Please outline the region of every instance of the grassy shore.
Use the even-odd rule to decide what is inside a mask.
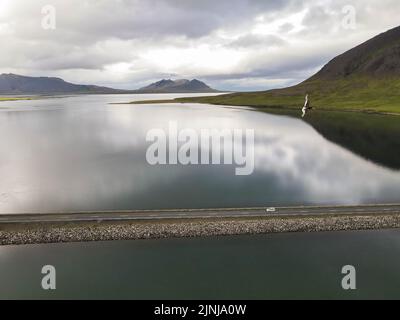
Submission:
[[[13,101],[29,100],[33,100],[38,98],[36,97],[1,97],[0,95],[0,102]]]
[[[350,111],[400,114],[400,81],[396,78],[390,78],[376,79],[367,77],[363,78],[358,77],[339,80],[310,80],[289,88],[258,92],[237,93],[215,96],[184,98],[179,98],[172,100],[131,102],[135,104],[170,103],[197,103],[223,105],[238,106],[247,106],[257,108],[300,109],[304,103],[305,94],[310,94],[312,106],[320,110]]]

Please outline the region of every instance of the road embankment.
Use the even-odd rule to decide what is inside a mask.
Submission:
[[[243,235],[294,232],[311,232],[382,229],[400,228],[400,214],[370,214],[364,215],[317,216],[238,218],[221,219],[217,218],[203,219],[177,219],[155,221],[87,222],[63,223],[36,223],[0,224],[0,245],[15,245],[72,242],[127,240],[172,238],[183,237],[200,237],[234,235]]]

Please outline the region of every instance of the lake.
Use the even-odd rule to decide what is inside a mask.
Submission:
[[[6,102],[0,103],[0,213],[47,212],[98,210],[158,209],[165,208],[195,208],[343,204],[400,203],[399,117],[345,113],[312,113],[304,120],[300,118],[301,111],[280,115],[250,109],[194,104],[116,105],[111,103],[140,100],[169,99],[183,95],[89,95],[47,98],[42,100]],[[152,128],[168,129],[169,121],[175,121],[179,129],[189,128],[198,132],[202,129],[253,129],[255,134],[254,155],[255,164],[253,174],[246,176],[235,176],[235,165],[149,165],[145,156],[150,143],[146,141],[146,135]]]
[[[258,111],[242,108],[190,104],[140,105],[116,105],[111,103],[139,100],[168,99],[183,95],[90,95],[51,98],[33,101],[4,102],[0,104],[0,213],[46,212],[51,211],[226,207],[387,203],[400,202],[399,117],[315,111],[302,120],[298,111],[268,110]],[[400,289],[400,231],[394,230],[373,231],[282,234],[229,237],[57,244],[0,247],[0,298],[72,298],[183,299],[356,298],[399,298]],[[179,129],[189,128],[199,133],[202,129],[253,129],[255,134],[254,155],[254,174],[247,176],[236,176],[234,165],[166,165],[151,166],[146,160],[146,134],[153,128],[168,129],[169,121],[175,121]],[[48,264],[55,265],[57,272],[57,291],[50,292],[41,290],[41,267]],[[357,269],[357,291],[344,291],[341,287],[341,268],[349,263]]]
[[[77,243],[0,247],[0,272],[1,278],[0,299],[16,299],[159,299],[385,299],[400,299],[400,230],[394,230],[318,233],[303,233],[207,238]],[[42,267],[49,264],[56,268],[57,281],[55,291],[45,291],[41,289]],[[341,286],[344,265],[353,265],[356,270],[356,290],[344,291]]]

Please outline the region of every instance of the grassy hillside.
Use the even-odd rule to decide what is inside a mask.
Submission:
[[[373,112],[400,114],[400,79],[395,78],[377,79],[369,77],[357,77],[338,80],[316,80],[304,82],[296,86],[288,88],[261,92],[236,93],[217,96],[184,98],[180,98],[172,100],[140,101],[132,103],[137,104],[166,103],[178,102],[179,103],[200,103],[221,105],[242,106],[248,106],[258,108],[301,109],[304,104],[305,94],[310,94],[311,104],[315,109],[322,110],[352,111]]]
[[[304,82],[296,86],[289,88],[262,92],[242,93],[237,93],[220,96],[212,97],[186,98],[176,99],[176,101],[183,102],[191,102],[206,103],[224,105],[236,105],[256,107],[260,108],[271,107],[276,107],[295,108],[299,109],[303,106],[305,94],[309,92],[311,99],[311,105],[315,108],[323,110],[343,110],[400,113],[400,80],[395,78],[377,79],[366,77],[360,78],[359,77],[339,80],[316,80]]]

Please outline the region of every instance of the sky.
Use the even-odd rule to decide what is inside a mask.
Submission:
[[[399,25],[400,0],[392,0],[200,0],[0,0],[0,73],[13,73],[31,76],[55,76],[74,83],[101,85],[124,89],[135,89],[162,79],[197,78],[220,90],[241,91],[264,90],[292,85],[301,82],[316,72],[331,59],[374,36]]]

